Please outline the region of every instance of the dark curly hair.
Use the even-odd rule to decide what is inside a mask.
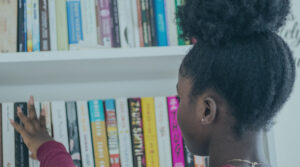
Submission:
[[[265,127],[271,123],[273,118],[288,98],[292,90],[295,79],[295,63],[290,49],[284,40],[276,34],[279,28],[284,25],[287,16],[290,10],[290,0],[186,0],[185,5],[180,8],[177,14],[179,18],[179,23],[183,31],[185,37],[191,38],[195,38],[197,42],[185,57],[180,68],[180,75],[192,79],[193,83],[191,95],[193,99],[205,91],[206,89],[211,88],[225,98],[232,108],[231,114],[235,117],[235,124],[234,128],[239,135],[248,130],[258,130]]]

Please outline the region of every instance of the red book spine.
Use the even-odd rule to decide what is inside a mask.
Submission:
[[[98,40],[101,40],[103,45],[107,47],[112,47],[113,45],[113,40],[112,27],[113,27],[111,14],[110,9],[110,1],[108,0],[98,0],[97,7],[98,26],[99,30],[98,30],[101,35],[101,38]]]

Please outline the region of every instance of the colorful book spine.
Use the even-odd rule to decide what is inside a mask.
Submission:
[[[128,11],[132,11],[131,4],[131,0],[118,0],[118,5],[119,21],[120,37],[121,47],[124,48],[133,47],[135,46],[134,39],[134,33],[133,29],[134,29],[132,12],[128,12]]]
[[[81,19],[81,7],[80,0],[67,0],[67,11],[68,29],[68,33],[70,48],[73,45],[79,44],[79,42],[83,40],[82,22]]]
[[[185,166],[184,155],[183,141],[182,136],[179,125],[178,126],[177,116],[177,112],[179,104],[177,97],[168,97],[167,99],[168,105],[169,119],[169,123],[171,140],[172,152],[173,162],[173,166],[176,167],[183,167]]]
[[[110,5],[111,5],[109,0],[98,0],[98,4],[99,12],[98,10],[99,17],[101,21],[100,20],[102,42],[105,47],[112,47],[112,25],[110,9]]]
[[[56,23],[57,41],[57,49],[60,50],[67,50],[69,49],[68,34],[68,30],[67,13],[67,9],[66,4],[67,0],[55,0],[56,18]]]
[[[151,46],[152,42],[151,41],[151,36],[150,21],[149,4],[148,0],[140,0],[141,19],[142,28],[143,42],[143,46]]]
[[[24,52],[25,50],[25,27],[26,27],[24,19],[26,18],[24,17],[25,11],[24,0],[18,0],[18,19],[17,24],[18,22],[17,29],[17,43],[18,43],[17,47],[17,51],[20,52]]]
[[[97,32],[96,15],[95,0],[83,0],[85,1],[81,1],[81,7],[82,23],[83,39],[83,43],[94,46],[97,45]]]
[[[67,122],[66,113],[65,102],[63,101],[54,101],[52,102],[51,103],[51,111],[53,123],[53,136],[55,141],[62,143],[68,152],[69,152],[69,144],[68,137]]]
[[[141,106],[141,99],[139,98],[132,98],[128,99],[129,112],[130,118],[131,131],[133,156],[133,160],[134,166],[139,167],[146,167],[145,151],[144,142],[143,124]]]
[[[23,0],[24,8],[23,14],[24,18],[23,20],[24,20],[23,26],[24,28],[23,37],[24,35],[24,52],[25,52],[29,51],[27,50],[28,48],[27,41],[28,43],[28,39],[27,35],[28,37],[27,28],[27,0]]]
[[[94,161],[92,145],[92,140],[90,126],[89,116],[88,105],[87,101],[77,101],[77,106],[78,124],[79,128],[80,142],[82,162],[82,166],[85,167],[94,167]]]
[[[2,139],[3,147],[3,156],[3,167],[12,167],[16,166],[15,163],[15,140],[11,140],[14,139],[15,139],[15,131],[13,127],[11,126],[10,121],[10,120],[14,120],[14,104],[12,103],[3,103],[2,106],[2,131],[3,141]]]
[[[52,51],[56,51],[57,49],[57,40],[56,23],[56,3],[55,5],[56,1],[54,0],[48,0],[48,1],[49,21],[50,43],[50,50]]]
[[[133,167],[133,162],[132,151],[131,142],[129,117],[128,106],[127,100],[124,98],[119,98],[117,99],[116,100],[116,110],[117,114],[118,132],[119,139],[120,151],[121,165],[124,167]]]
[[[94,152],[95,166],[100,167],[104,166],[105,167],[109,167],[109,159],[107,143],[106,127],[105,122],[105,117],[103,105],[103,101],[99,100],[95,100],[93,101],[89,101],[88,103],[89,107],[90,123],[91,125],[94,150]]]
[[[141,47],[145,46],[144,45],[143,25],[142,14],[141,1],[143,0],[136,0],[137,10],[137,19],[138,23],[139,41],[140,42],[139,45]]]
[[[19,167],[28,167],[29,165],[29,159],[28,150],[26,145],[22,137],[19,133],[15,131],[15,165]],[[19,107],[21,108],[24,115],[27,115],[27,103],[15,103],[14,106],[15,119],[14,117],[15,122],[20,124],[23,125],[20,121],[20,120],[17,115],[17,107]]]
[[[105,100],[106,126],[107,130],[108,142],[109,151],[110,159],[110,166],[113,167],[119,167],[121,166],[120,161],[120,154],[118,138],[118,131],[116,113],[115,104],[114,100],[110,99],[109,100]]]
[[[27,24],[26,22],[27,26],[27,52],[32,52],[33,50],[33,0],[26,0],[26,18]]]
[[[149,6],[149,20],[150,24],[151,38],[152,46],[157,46],[157,38],[156,27],[156,23],[154,9],[154,0],[148,0]]]
[[[143,130],[144,131],[145,145],[146,165],[147,166],[160,166],[159,163],[159,155],[157,139],[156,127],[155,108],[154,102],[154,98],[150,97],[146,97],[141,99],[142,107]]]
[[[156,127],[157,133],[159,153],[159,161],[160,165],[158,166],[165,167],[163,166],[170,167],[172,166],[172,156],[170,139],[169,122],[168,115],[167,102],[166,97],[155,97],[155,105],[156,123]]]
[[[187,40],[186,40],[182,37],[183,33],[183,32],[179,24],[180,20],[177,16],[176,20],[177,28],[178,45],[184,45],[188,44]],[[175,0],[176,8],[176,13],[177,13],[179,8],[184,4],[184,0]]]
[[[40,50],[43,51],[49,51],[50,49],[50,34],[49,29],[50,31],[49,24],[49,15],[48,0],[40,0],[39,8],[40,28]]]
[[[184,147],[185,159],[185,163],[186,167],[195,167],[194,160],[194,155],[190,152],[185,144],[184,143]]]
[[[154,7],[156,23],[157,41],[157,45],[160,46],[168,46],[167,26],[166,23],[165,7],[165,3],[164,0],[154,0]]]
[[[52,129],[52,124],[51,107],[50,102],[45,102],[47,101],[41,103],[41,109],[44,109],[45,110],[46,126],[48,133],[50,136],[53,136]]]
[[[3,144],[2,139],[2,133],[3,135],[2,128],[2,105],[0,102],[0,163],[2,166],[3,162],[3,158],[2,160],[3,154],[3,147],[2,142]]]
[[[72,158],[73,162],[76,167],[81,167],[81,160],[80,143],[79,132],[77,116],[76,103],[77,102],[66,102],[67,123],[68,130],[69,146],[70,154]]]
[[[39,0],[32,0],[33,12],[32,32],[33,47],[33,51],[40,51],[40,30],[39,13]]]
[[[118,0],[111,0],[111,10],[112,24],[113,22],[112,29],[112,47],[121,47],[120,36],[119,18],[118,9]]]
[[[133,27],[132,31],[134,32],[134,39],[135,47],[140,47],[143,42],[144,41],[141,41],[140,37],[139,24],[138,19],[139,21],[138,14],[138,7],[137,2],[140,0],[131,0],[131,5],[132,19]]]
[[[168,40],[168,44],[171,46],[177,46],[178,44],[177,23],[176,25],[176,13],[175,0],[165,0],[166,8],[166,16],[167,26]]]
[[[199,156],[194,156],[194,159],[195,167],[206,167],[205,161],[205,157]]]

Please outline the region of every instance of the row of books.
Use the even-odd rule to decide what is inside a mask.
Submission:
[[[180,129],[177,120],[177,111],[179,103],[177,97],[147,97],[143,98],[123,98],[103,100],[79,101],[72,101],[34,102],[38,117],[42,107],[46,112],[46,126],[50,135],[57,141],[63,144],[72,157],[74,164],[78,167],[121,167],[187,167],[208,167],[208,162],[207,158],[194,156],[188,151],[184,145]],[[14,131],[13,127],[9,124],[9,119],[13,119],[17,122],[20,122],[16,115],[16,109],[19,105],[25,114],[27,114],[27,104],[23,102],[19,103],[2,103],[0,108],[1,126],[2,141],[0,145],[1,155],[1,163],[5,167],[13,166],[20,167],[35,167],[39,166],[39,162],[29,158],[29,153],[20,135]]]
[[[182,32],[178,26],[175,14],[178,7],[184,3],[184,0],[12,0],[14,1],[0,0],[0,52],[15,52],[50,51],[88,48],[135,47],[160,46],[179,45],[185,45],[191,42],[181,37]]]

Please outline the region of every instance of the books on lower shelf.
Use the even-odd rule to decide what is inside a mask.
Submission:
[[[45,111],[46,125],[48,132],[53,136],[55,140],[62,143],[70,154],[76,167],[121,167],[181,167],[207,167],[207,159],[202,157],[193,157],[184,146],[176,116],[179,103],[176,96],[169,97],[152,97],[122,98],[101,100],[77,101],[51,101],[35,102],[35,107],[38,118],[42,109]],[[30,159],[28,150],[25,145],[20,135],[14,131],[13,127],[9,124],[9,119],[13,119],[17,122],[20,122],[16,114],[17,106],[21,107],[25,115],[27,111],[27,104],[23,102],[11,103],[2,102],[0,110],[1,120],[2,142],[0,146],[2,153],[0,160],[2,166],[25,166],[34,167],[39,166],[39,162]]]

